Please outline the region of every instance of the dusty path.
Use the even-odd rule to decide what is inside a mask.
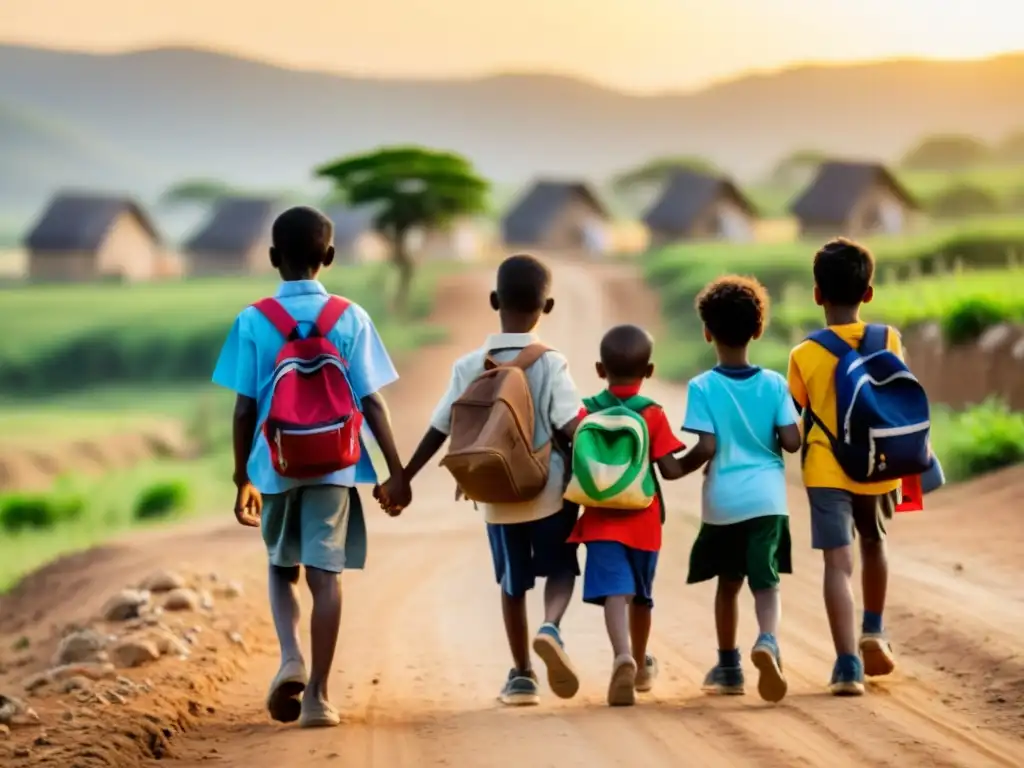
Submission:
[[[895,529],[890,627],[902,658],[899,674],[858,700],[836,700],[823,693],[833,658],[820,596],[820,566],[809,550],[805,505],[795,491],[792,505],[796,575],[783,582],[785,613],[781,641],[792,693],[781,706],[766,706],[755,698],[708,699],[699,695],[699,683],[715,655],[710,587],[685,587],[686,561],[698,513],[698,481],[688,480],[668,486],[669,523],[656,588],[657,607],[652,648],[663,668],[654,693],[632,710],[610,710],[602,703],[610,659],[599,610],[577,603],[565,620],[565,638],[585,681],[577,699],[566,703],[547,695],[540,707],[507,712],[494,701],[509,664],[483,529],[471,506],[451,503],[452,486],[440,470],[432,470],[417,484],[414,504],[398,521],[372,515],[369,570],[345,575],[346,605],[333,695],[346,716],[343,728],[310,733],[269,724],[261,708],[265,686],[277,666],[264,603],[258,591],[263,565],[260,542],[248,532],[213,524],[134,541],[132,550],[117,549],[56,568],[5,606],[0,631],[95,611],[98,592],[144,562],[193,563],[241,570],[254,588],[250,596],[252,648],[245,670],[212,699],[216,712],[196,719],[174,742],[175,765],[275,768],[280,765],[374,767],[647,766],[1019,766],[1024,765],[1024,592],[1020,576],[1024,524],[1012,510],[993,519],[987,535],[971,535],[986,502],[955,491],[926,514],[899,521]],[[557,310],[544,326],[545,338],[568,355],[582,391],[597,390],[592,364],[600,334],[611,321],[654,317],[648,297],[624,271],[563,265],[556,268]],[[405,452],[413,446],[446,379],[454,347],[415,361],[391,397]],[[494,320],[486,311],[486,282],[464,277],[442,301],[459,343],[476,344]],[[683,389],[652,382],[649,392],[665,405],[676,425],[682,421]],[[993,504],[1020,499],[1021,474],[987,481]],[[752,620],[744,615],[744,643],[753,638]],[[33,604],[45,591],[48,603]]]

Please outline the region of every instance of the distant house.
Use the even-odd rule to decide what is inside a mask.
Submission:
[[[338,263],[361,263],[385,260],[388,256],[390,246],[387,239],[374,229],[374,218],[377,212],[373,206],[364,206],[352,208],[338,206],[327,209],[325,213],[334,225],[334,240]]]
[[[839,235],[859,237],[877,234],[899,234],[907,229],[920,206],[887,168],[880,164],[867,162],[829,161],[821,164],[813,180],[791,206],[791,214],[799,220],[801,235],[829,237]]]
[[[416,254],[424,260],[437,261],[474,261],[484,256],[488,249],[488,237],[481,223],[472,217],[462,217],[443,227],[432,228],[417,234],[415,245]]]
[[[279,206],[275,200],[264,198],[224,198],[216,204],[211,214],[184,246],[188,274],[194,276],[254,274],[273,271],[269,260],[270,230]]]
[[[673,174],[660,196],[642,217],[650,233],[650,245],[657,246],[683,240],[721,239],[735,241],[748,241],[754,238],[756,212],[754,206],[732,181],[726,178],[684,169]]]
[[[56,195],[25,239],[28,279],[40,281],[81,281],[101,279],[114,279],[130,281],[150,280],[159,274],[163,250],[161,239],[150,218],[137,202],[127,197],[98,194],[66,192]]]
[[[543,180],[534,184],[509,210],[502,221],[502,240],[508,249],[535,249],[555,251],[582,250],[598,253],[607,251],[609,242],[609,212],[588,184],[578,182]]]

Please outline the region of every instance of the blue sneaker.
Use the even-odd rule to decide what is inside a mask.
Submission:
[[[751,652],[751,661],[759,671],[758,692],[763,700],[774,703],[781,701],[785,696],[788,690],[788,684],[783,674],[780,654],[776,640],[773,636],[766,634],[760,634]]]
[[[513,668],[509,673],[508,678],[499,695],[499,702],[509,706],[526,706],[539,704],[539,691],[537,682],[533,672],[521,672]]]
[[[564,699],[569,699],[575,696],[579,689],[580,684],[578,676],[565,650],[559,628],[551,623],[545,623],[540,628],[533,642],[533,650],[544,663],[547,669],[548,681],[550,687],[557,697]]]
[[[745,684],[743,671],[741,667],[723,667],[717,664],[707,675],[702,686],[703,693],[717,695],[745,695]]]
[[[859,696],[865,693],[863,665],[859,657],[852,655],[843,655],[838,658],[835,664],[829,686],[830,693],[837,696]]]

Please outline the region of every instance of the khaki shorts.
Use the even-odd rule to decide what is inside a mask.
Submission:
[[[264,495],[261,528],[271,565],[282,567],[306,566],[338,574],[345,569],[360,569],[364,567],[366,556],[366,531],[360,499],[355,488],[329,485],[301,486],[285,493]]]
[[[886,535],[884,520],[892,517],[894,506],[894,494],[861,495],[840,489],[811,487],[807,489],[811,515],[812,548],[822,550],[835,549],[851,545],[856,535],[867,541],[882,541]]]

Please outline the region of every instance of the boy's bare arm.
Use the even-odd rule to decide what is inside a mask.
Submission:
[[[404,475],[406,482],[410,483],[434,456],[440,451],[449,435],[431,426],[424,435],[404,470]]]
[[[234,464],[233,481],[236,487],[235,514],[237,521],[244,526],[255,527],[259,525],[262,506],[262,496],[252,484],[248,475],[247,466],[255,437],[258,419],[258,410],[256,400],[242,395],[237,395],[233,414],[232,428]]]
[[[802,443],[801,431],[797,423],[777,428],[781,447],[788,453],[796,453],[801,449]]]
[[[395,442],[389,413],[385,400],[378,392],[365,397],[360,401],[364,417],[380,448],[392,478],[401,478],[403,474],[403,468]]]
[[[664,479],[669,480],[679,479],[699,469],[714,457],[716,450],[716,440],[714,435],[709,433],[698,433],[698,443],[688,452],[682,456],[671,455],[658,460],[657,465]]]

